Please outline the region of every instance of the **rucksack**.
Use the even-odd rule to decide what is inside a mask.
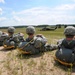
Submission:
[[[69,41],[65,39],[63,39],[61,43],[61,45],[59,49],[57,50],[55,54],[56,58],[56,60],[57,58],[60,63],[62,62],[65,63],[72,63],[72,65],[75,61],[75,49],[74,51],[75,45],[75,40],[71,40]]]
[[[68,63],[74,63],[75,59],[75,52],[74,54],[73,50],[64,48],[59,48],[61,49],[57,50],[55,54],[56,58],[57,58],[61,61]]]

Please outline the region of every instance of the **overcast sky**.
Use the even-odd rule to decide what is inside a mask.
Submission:
[[[51,24],[49,25],[56,24],[74,24],[75,22],[75,0],[0,0],[0,26],[9,26],[24,25],[31,25],[46,24]]]

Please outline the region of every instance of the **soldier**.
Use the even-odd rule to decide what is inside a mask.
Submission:
[[[7,38],[8,34],[4,32],[0,31],[0,46],[3,46],[3,41]]]
[[[16,48],[19,42],[18,36],[14,34],[15,28],[13,27],[9,27],[7,31],[8,32],[8,36],[4,42],[4,46],[7,50],[8,49]]]
[[[26,38],[25,42],[21,42],[18,47],[18,49],[19,49],[21,53],[26,54],[36,54],[42,52],[49,51],[47,50],[52,50],[56,49],[56,46],[52,46],[47,44],[47,40],[46,39],[43,35],[39,34],[35,36],[35,28],[32,26],[30,26],[26,28],[26,33],[28,36],[28,38]]]
[[[72,65],[70,63],[74,64],[75,60],[75,38],[74,40],[75,32],[75,28],[73,26],[69,26],[65,28],[64,32],[65,38],[61,40],[58,41],[58,52],[57,50],[55,56],[55,60],[56,60],[62,64],[67,65]]]

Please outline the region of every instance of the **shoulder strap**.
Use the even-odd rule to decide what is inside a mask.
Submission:
[[[24,45],[21,49],[22,49],[28,45],[34,40],[32,39],[31,41]]]

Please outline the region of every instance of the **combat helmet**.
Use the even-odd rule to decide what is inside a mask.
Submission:
[[[75,35],[75,27],[71,26],[67,26],[64,31],[64,34],[67,35]]]
[[[8,33],[14,33],[15,29],[14,27],[9,27],[8,29]]]
[[[26,33],[29,34],[34,34],[35,32],[35,28],[32,26],[28,26],[26,29]]]

